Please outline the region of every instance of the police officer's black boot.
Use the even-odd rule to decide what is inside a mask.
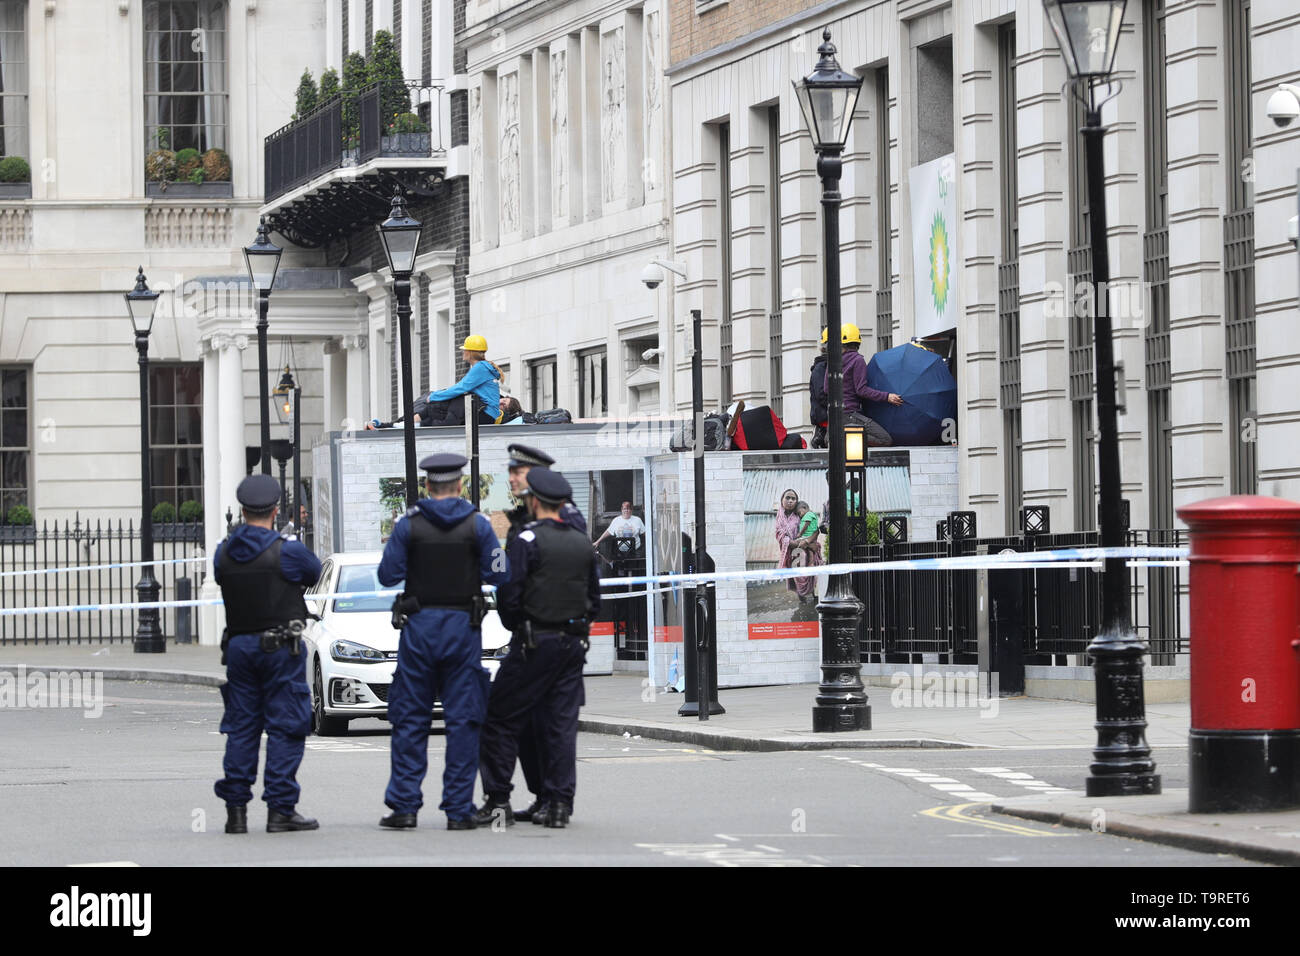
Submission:
[[[544,825],[548,828],[562,828],[566,827],[570,817],[570,809],[565,805],[558,802],[553,802],[547,805]]]
[[[314,830],[320,826],[317,820],[304,817],[295,811],[287,814],[271,809],[268,814],[267,831],[269,833]]]
[[[394,829],[401,829],[416,828],[417,824],[417,813],[403,813],[395,812],[386,816],[379,821],[379,826]]]
[[[247,827],[247,812],[245,806],[227,806],[227,821],[225,827],[225,833],[230,834],[243,834],[248,832]]]
[[[539,813],[544,813],[543,804],[540,798],[536,798],[526,809],[512,811],[515,820],[521,822],[537,822]]]
[[[515,815],[509,804],[508,799],[489,796],[485,796],[484,804],[477,812],[475,817],[478,827],[490,827],[495,828],[512,826],[515,821]]]

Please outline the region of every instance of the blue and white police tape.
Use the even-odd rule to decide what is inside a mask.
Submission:
[[[1125,559],[1128,568],[1186,566],[1189,549],[1176,547],[1126,547],[1122,548],[1084,548],[927,558],[794,568],[618,577],[600,579],[601,588],[648,586],[644,591],[605,595],[610,600],[678,590],[725,581],[764,582],[792,578],[905,570],[922,571],[986,570],[1091,568],[1099,569],[1106,558]],[[220,598],[181,601],[131,602],[0,609],[0,617],[24,614],[83,613],[151,608],[214,606],[224,603]],[[306,600],[317,601],[397,596],[401,591],[389,590],[337,592],[309,595]],[[666,585],[654,589],[649,585]]]
[[[25,569],[0,572],[0,578],[42,575],[52,575],[116,569],[123,569],[141,567],[148,565],[165,565],[191,563],[205,563],[209,557],[200,555],[193,557],[151,561],[119,562],[106,564],[38,569]]]
[[[769,581],[789,578],[905,570],[922,571],[1005,569],[1100,568],[1107,558],[1127,559],[1128,567],[1145,567],[1148,559],[1176,559],[1152,562],[1152,566],[1185,566],[1189,549],[1177,547],[1141,547],[1099,548],[1073,548],[1036,552],[1020,552],[923,558],[804,567],[687,574],[649,575],[602,579],[602,586],[673,583],[681,587],[720,581]]]

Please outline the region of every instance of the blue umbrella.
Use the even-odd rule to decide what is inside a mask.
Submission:
[[[919,345],[908,343],[875,354],[867,365],[867,380],[870,387],[900,395],[904,402],[900,407],[884,402],[868,402],[862,411],[884,427],[898,445],[922,445],[938,443],[947,419],[955,422],[957,409],[956,383],[942,357]]]

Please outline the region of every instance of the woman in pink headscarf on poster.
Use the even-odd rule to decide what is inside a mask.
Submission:
[[[779,555],[778,568],[817,566],[823,563],[820,544],[814,538],[811,542],[806,539],[800,544],[800,515],[798,510],[799,500],[798,494],[792,489],[786,489],[782,494],[775,521],[775,531]],[[800,604],[816,601],[816,580],[811,576],[787,578],[787,588],[796,592]]]

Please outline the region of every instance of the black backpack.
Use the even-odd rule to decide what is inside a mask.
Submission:
[[[534,424],[563,424],[572,422],[572,418],[570,413],[567,409],[559,408],[540,411],[534,413]]]
[[[728,420],[726,415],[714,413],[704,416],[704,451],[718,451],[727,448],[726,428]],[[674,432],[670,440],[670,451],[681,452],[693,450],[693,422],[688,421]]]

